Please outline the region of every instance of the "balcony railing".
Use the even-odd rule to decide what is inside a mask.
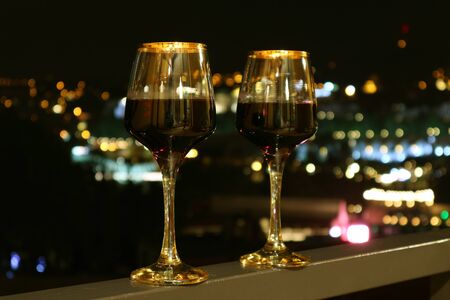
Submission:
[[[152,287],[132,284],[127,278],[66,287],[8,296],[3,299],[19,299],[23,300],[36,299],[56,300],[87,299],[200,299],[320,299],[351,294],[376,288],[386,289],[400,283],[415,280],[424,280],[427,298],[436,299],[450,299],[450,228],[428,232],[402,235],[373,240],[366,244],[358,245],[342,245],[305,251],[301,253],[309,256],[313,262],[307,267],[298,271],[280,270],[255,270],[243,269],[237,261],[203,267],[210,273],[210,280],[203,284],[187,287]]]

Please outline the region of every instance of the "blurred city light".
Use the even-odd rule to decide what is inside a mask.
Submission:
[[[342,235],[342,231],[340,226],[334,225],[336,226],[332,226],[329,231],[329,235],[334,238],[338,238]]]
[[[356,92],[356,90],[355,86],[351,85],[348,85],[345,89],[345,94],[350,97],[354,96]]]
[[[369,241],[370,235],[370,231],[368,226],[363,224],[353,224],[355,225],[350,225],[347,230],[347,238],[350,243],[354,243],[358,244],[363,243]]]
[[[196,158],[198,155],[199,154],[197,149],[193,148],[187,153],[186,158]]]
[[[16,252],[11,252],[10,257],[10,266],[11,270],[17,270],[20,266],[21,259],[20,255]]]
[[[36,270],[38,273],[42,273],[45,272],[47,266],[45,257],[41,256],[40,256],[37,261]]]

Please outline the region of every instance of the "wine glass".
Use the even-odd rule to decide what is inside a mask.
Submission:
[[[283,242],[281,231],[280,204],[283,169],[286,161],[296,146],[306,141],[315,134],[317,129],[316,108],[316,101],[314,91],[314,83],[308,53],[303,51],[281,50],[261,50],[250,52],[247,58],[247,62],[238,100],[236,123],[238,131],[246,138],[260,148],[267,163],[270,177],[270,220],[267,240],[263,248],[253,253],[241,256],[240,260],[242,265],[263,268],[277,267],[282,268],[299,268],[308,264],[308,259],[298,254],[290,252]]]
[[[125,116],[125,125],[130,134],[150,150],[158,164],[162,173],[162,182],[164,197],[164,232],[161,253],[155,264],[135,270],[131,274],[131,281],[155,285],[186,285],[199,283],[208,279],[207,271],[187,265],[181,261],[176,249],[174,217],[174,197],[176,177],[185,156],[193,146],[199,143],[212,134],[215,129],[215,105],[206,45],[198,43],[178,42],[157,42],[143,44],[138,48],[131,74],[126,103]]]

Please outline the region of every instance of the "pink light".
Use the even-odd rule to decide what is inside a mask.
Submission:
[[[347,238],[350,243],[364,243],[368,241],[370,236],[370,234],[368,226],[363,224],[359,224],[357,225],[350,225],[347,230]]]

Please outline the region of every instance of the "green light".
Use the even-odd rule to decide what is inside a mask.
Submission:
[[[442,212],[441,210],[440,216],[442,220],[447,220],[449,217],[449,212],[447,210],[443,210]]]

